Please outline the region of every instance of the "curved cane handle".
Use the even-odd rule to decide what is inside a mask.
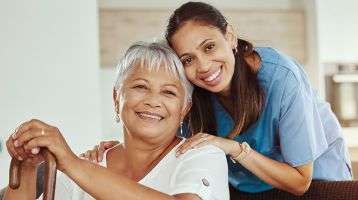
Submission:
[[[45,170],[44,184],[45,184],[44,188],[44,192],[43,199],[46,200],[53,200],[54,198],[55,191],[56,177],[57,168],[56,159],[50,151],[46,149],[41,149],[41,152],[44,158],[46,163]],[[9,181],[9,185],[11,189],[15,189],[19,188],[20,184],[21,176],[21,162],[14,158],[12,158],[10,166],[10,171],[9,173],[10,177]]]

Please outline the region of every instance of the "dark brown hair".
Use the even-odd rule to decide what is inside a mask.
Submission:
[[[231,82],[230,91],[233,104],[233,118],[235,123],[235,127],[233,131],[230,135],[230,138],[248,129],[252,124],[256,122],[259,117],[262,110],[264,99],[264,94],[257,79],[257,75],[250,67],[244,58],[253,55],[254,53],[253,45],[247,41],[240,39],[238,39],[237,51],[233,50],[235,58],[235,66],[233,76]],[[200,2],[187,2],[174,11],[169,20],[166,32],[166,39],[171,46],[170,40],[175,33],[179,29],[187,22],[192,20],[202,24],[212,26],[217,28],[224,34],[226,33],[226,29],[228,24],[224,16],[214,7],[208,4]],[[212,103],[210,100],[211,92],[195,86],[192,99],[193,103],[192,109],[189,116],[190,127],[193,133],[202,132],[206,132],[212,134],[217,134],[216,122]]]

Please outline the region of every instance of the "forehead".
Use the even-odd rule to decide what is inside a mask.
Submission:
[[[137,63],[133,66],[133,70],[129,74],[126,80],[127,81],[132,81],[138,79],[144,79],[152,84],[156,84],[163,85],[163,84],[168,85],[172,85],[178,88],[182,88],[178,75],[172,72],[171,72],[169,68],[163,64],[162,64],[157,67],[150,67],[146,64],[143,65],[139,63]]]
[[[183,24],[176,32],[172,37],[171,41],[170,41],[175,51],[179,54],[182,53],[179,51],[181,51],[197,47],[203,40],[210,39],[214,39],[223,38],[223,35],[221,31],[217,28],[212,26],[197,22],[193,21],[190,21]]]

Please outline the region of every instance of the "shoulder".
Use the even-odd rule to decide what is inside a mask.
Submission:
[[[219,148],[213,145],[207,145],[202,147],[189,150],[178,158],[180,163],[180,165],[185,165],[185,168],[190,167],[198,167],[203,169],[207,168],[209,169],[216,168],[222,170],[226,170],[227,172],[227,162],[225,153]],[[205,163],[205,165],[202,164]]]
[[[255,48],[256,52],[259,54],[262,64],[263,67],[266,67],[263,65],[271,65],[271,69],[280,72],[282,72],[287,74],[291,74],[294,78],[298,79],[300,75],[302,66],[293,58],[278,50],[270,47],[257,47],[259,48]]]
[[[276,86],[282,88],[282,86],[289,90],[294,88],[298,88],[308,82],[307,78],[302,66],[293,58],[276,49],[269,47],[258,47],[254,50],[259,54],[261,61],[261,66],[259,71],[258,78],[263,80],[269,83],[277,83]]]

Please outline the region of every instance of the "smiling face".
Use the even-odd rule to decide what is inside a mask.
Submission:
[[[215,93],[225,93],[229,91],[230,87],[230,83],[234,72],[235,58],[232,50],[236,45],[235,39],[231,37],[232,33],[227,31],[224,35],[218,28],[205,25],[192,21],[188,21],[174,33],[170,41],[173,48],[183,63],[186,75],[191,82],[197,86]]]
[[[163,138],[175,135],[181,121],[184,117],[187,111],[184,107],[185,91],[178,78],[169,73],[164,67],[159,67],[158,70],[154,69],[149,69],[145,67],[135,66],[133,70],[124,81],[123,86],[120,92],[118,100],[119,102],[119,111],[121,119],[123,123],[125,133],[142,138],[154,139],[157,138]]]

